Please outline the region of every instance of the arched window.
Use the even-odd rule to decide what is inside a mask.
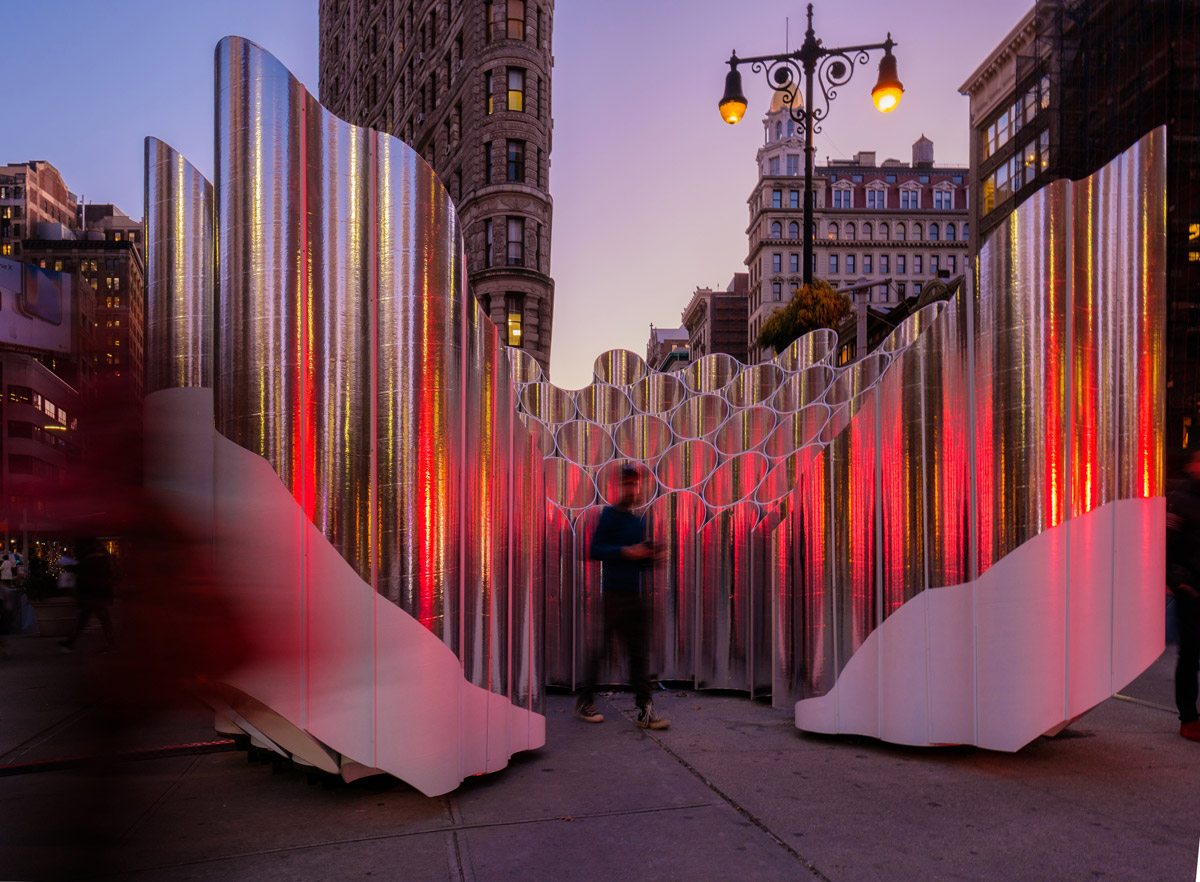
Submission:
[[[929,227],[929,237],[930,241],[939,241],[940,231],[938,223],[931,223]]]
[[[782,122],[776,122],[776,139],[782,138],[783,126]]]
[[[866,222],[863,227],[863,237],[864,241],[869,241],[873,239],[874,232],[872,223]]]
[[[798,222],[793,221],[789,223],[788,232],[788,237],[791,239],[800,239],[799,225]]]
[[[922,241],[924,237],[924,232],[922,224],[916,223],[914,226],[914,241]]]
[[[771,229],[770,238],[774,239],[778,239],[782,237],[782,224],[778,221],[776,221],[771,224]]]
[[[846,223],[846,239],[849,241],[854,241],[856,237],[856,225],[852,222]]]
[[[889,225],[885,222],[880,225],[880,238],[885,241],[889,240],[890,234],[890,230]]]
[[[786,133],[789,138],[794,135],[794,121],[789,119],[786,124]]]
[[[946,241],[955,241],[956,237],[956,228],[954,223],[948,223],[946,227]]]
[[[896,237],[898,241],[906,241],[907,229],[905,223],[898,223],[896,230]]]
[[[839,236],[839,225],[835,222],[828,224],[828,239],[833,240],[837,240]]]

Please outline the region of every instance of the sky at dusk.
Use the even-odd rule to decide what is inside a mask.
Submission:
[[[557,0],[553,38],[552,271],[556,286],[551,377],[566,389],[587,385],[595,357],[611,347],[644,353],[650,326],[675,327],[695,287],[724,288],[747,256],[747,199],[756,180],[755,152],[762,141],[761,119],[771,97],[764,79],[743,68],[748,115],[736,128],[726,125],[716,112],[731,49],[743,56],[784,52],[789,17],[791,49],[803,39],[804,4],[788,0]],[[317,0],[110,0],[43,0],[34,4],[0,0],[8,71],[22,71],[24,88],[11,92],[0,134],[0,163],[45,159],[59,167],[69,187],[89,201],[115,203],[135,218],[143,215],[143,137],[151,134],[169,143],[211,178],[213,147],[213,47],[225,34],[243,35],[268,49],[314,93],[318,91]],[[815,4],[815,31],[826,47],[882,42],[890,30],[906,92],[900,107],[888,116],[877,113],[869,100],[879,53],[843,88],[815,142],[817,165],[864,150],[909,162],[912,142],[924,134],[934,141],[936,164],[967,164],[968,103],[956,90],[1031,6],[1033,0],[909,0],[829,0]]]

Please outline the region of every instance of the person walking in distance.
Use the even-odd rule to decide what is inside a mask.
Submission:
[[[1180,735],[1194,741],[1200,741],[1200,714],[1197,709],[1198,675],[1200,668],[1200,451],[1191,454],[1185,467],[1185,477],[1169,491],[1167,498],[1167,584],[1174,597],[1179,636],[1177,665],[1175,675],[1175,696],[1181,725]]]
[[[648,541],[645,520],[633,512],[640,484],[639,472],[629,464],[621,469],[619,497],[616,506],[605,506],[592,539],[590,558],[602,562],[602,641],[590,650],[585,683],[576,703],[575,715],[586,722],[599,723],[605,719],[594,706],[594,692],[601,661],[609,645],[615,642],[620,645],[627,660],[629,680],[635,691],[635,699],[639,711],[637,723],[640,728],[666,729],[670,721],[656,714],[651,698],[648,664],[648,640],[650,624],[650,609],[641,587],[642,572],[654,563],[656,556],[652,543]]]

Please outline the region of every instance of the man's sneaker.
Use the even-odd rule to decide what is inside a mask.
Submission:
[[[599,723],[604,721],[604,716],[596,710],[593,704],[590,703],[582,705],[577,705],[575,709],[575,715],[580,719],[586,722],[593,723]]]
[[[1180,728],[1180,735],[1187,739],[1200,742],[1200,721],[1190,721],[1192,722],[1183,723]]]
[[[642,728],[659,730],[668,728],[670,724],[669,720],[656,714],[652,704],[648,704],[640,710],[637,721],[637,725]]]

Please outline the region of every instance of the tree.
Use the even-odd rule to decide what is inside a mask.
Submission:
[[[762,325],[756,344],[763,349],[770,348],[780,353],[796,339],[813,330],[821,328],[836,328],[843,318],[852,312],[851,300],[822,280],[815,280],[809,285],[803,285],[795,291],[793,297],[783,309],[773,315]]]

